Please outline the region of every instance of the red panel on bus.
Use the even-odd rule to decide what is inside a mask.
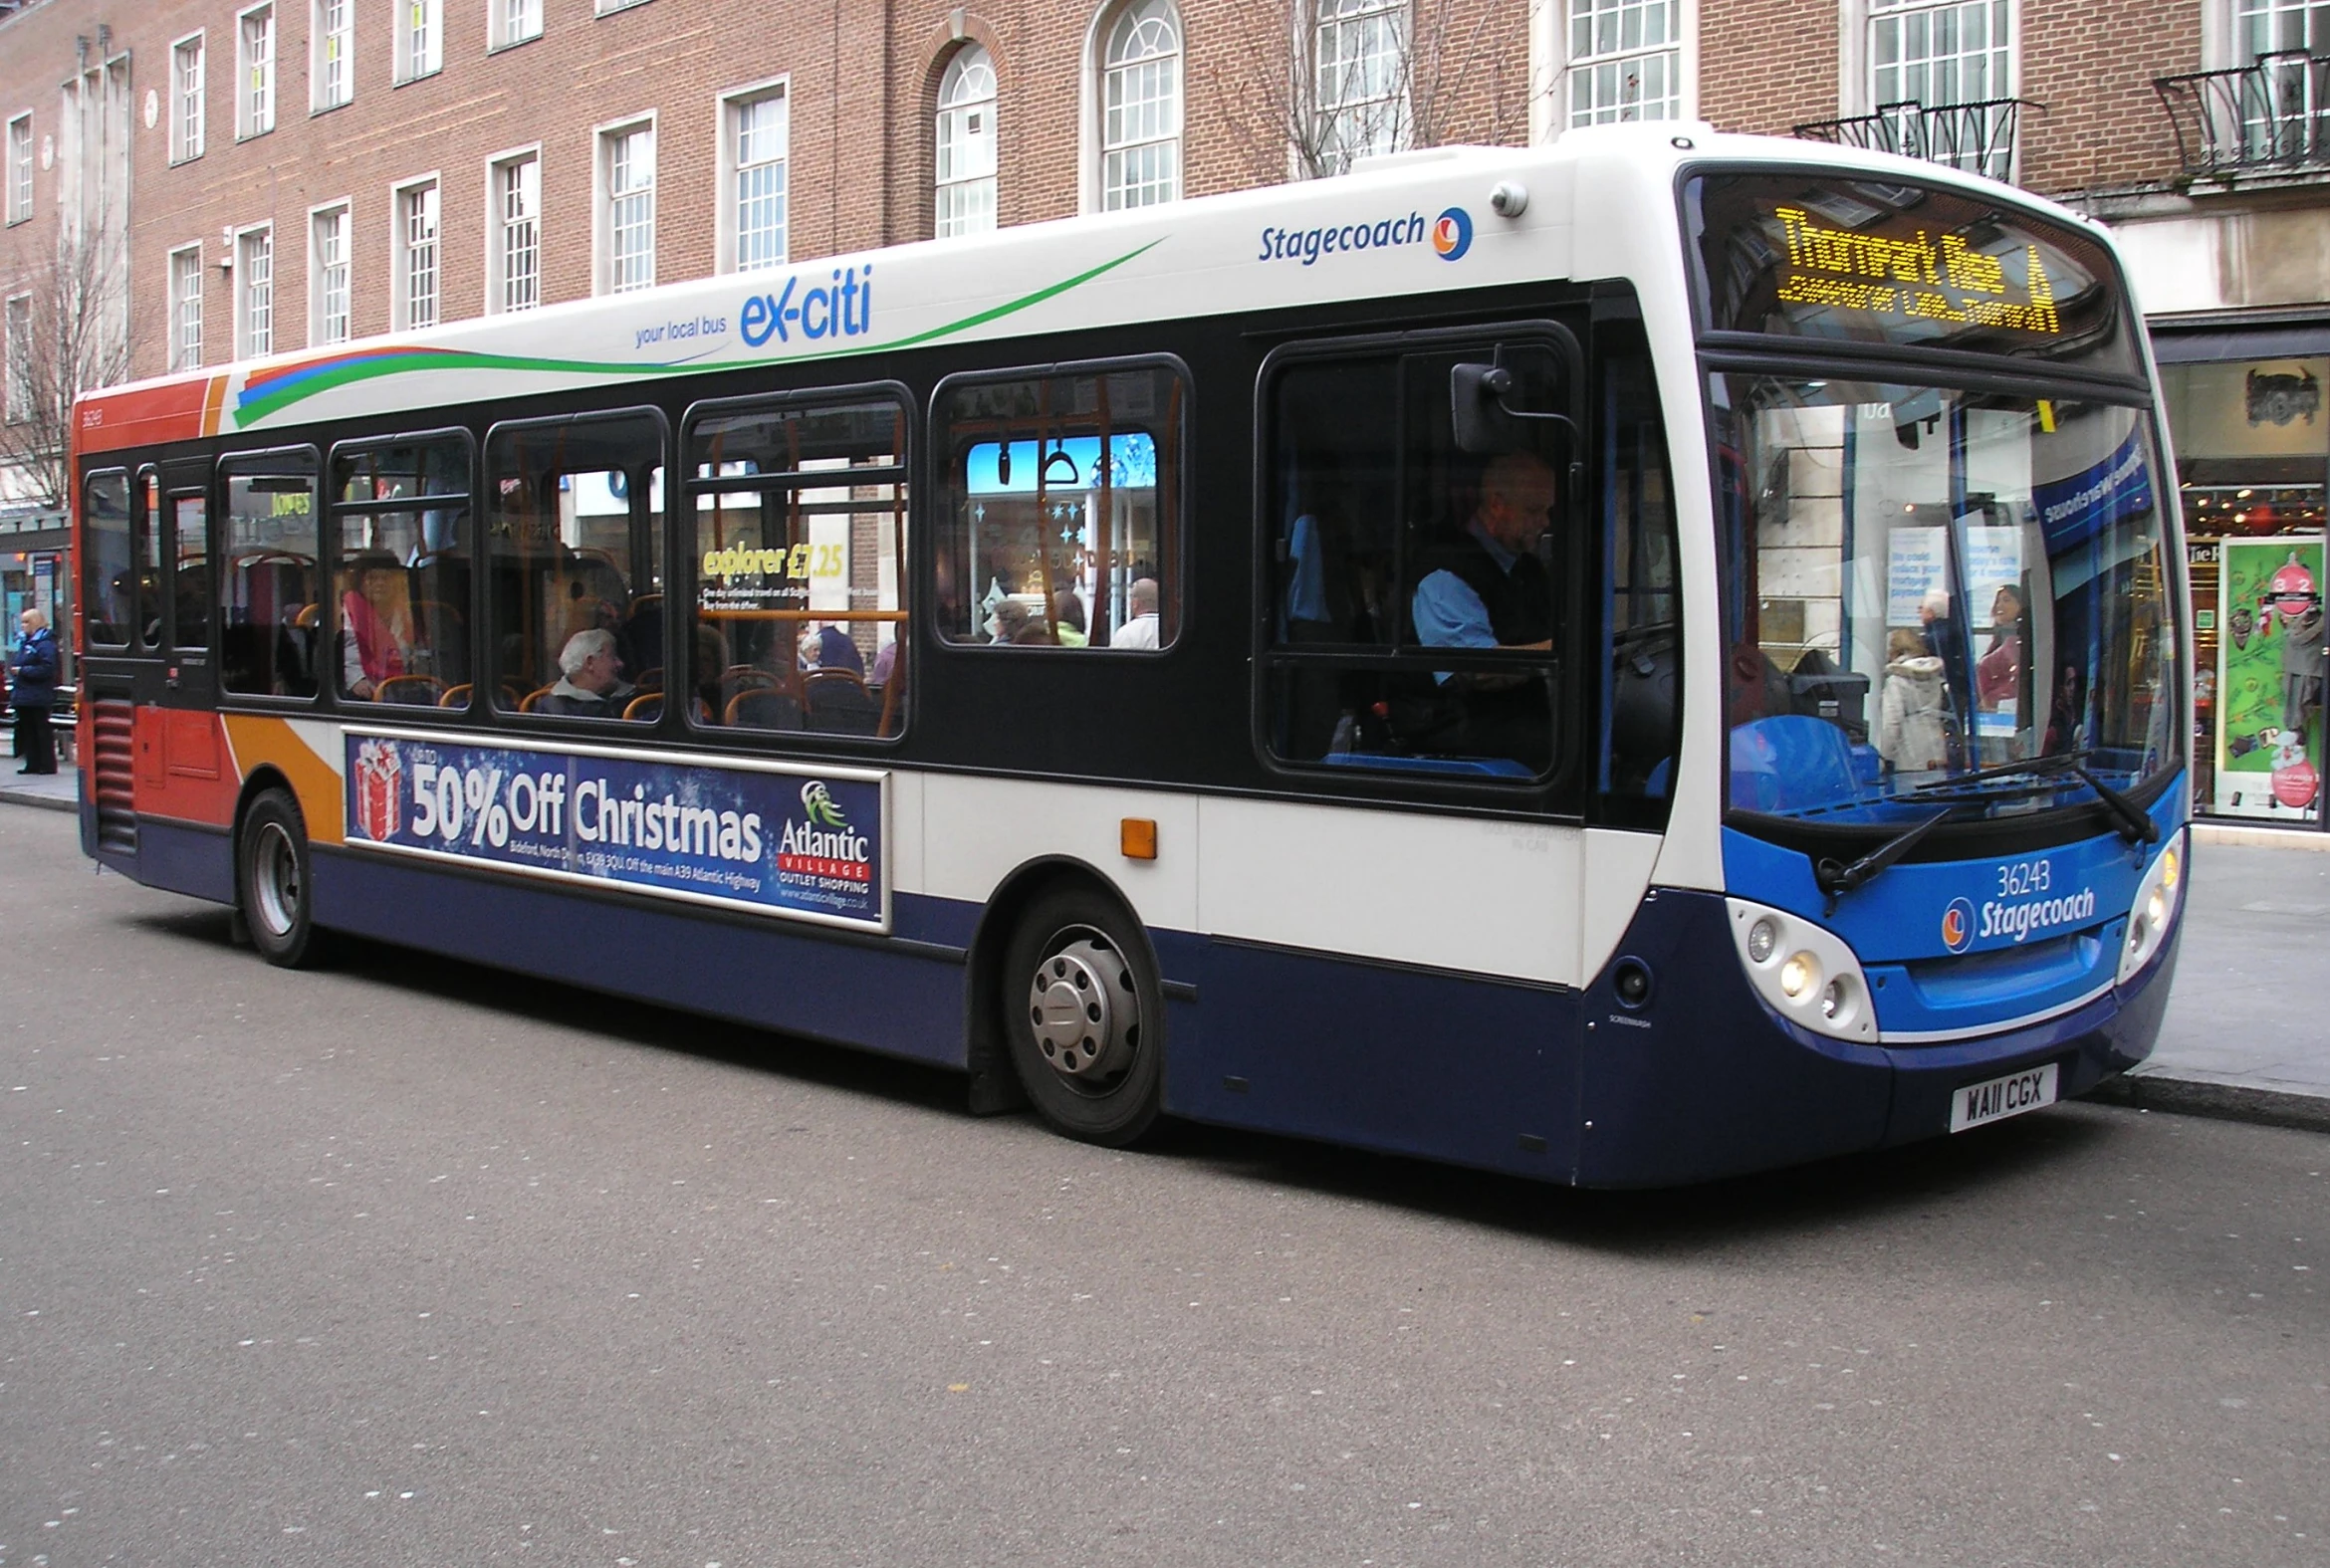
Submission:
[[[214,376],[179,380],[87,398],[81,403],[76,436],[78,449],[84,454],[199,437],[214,425],[225,382],[224,377]]]

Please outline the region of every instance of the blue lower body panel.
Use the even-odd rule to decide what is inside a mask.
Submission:
[[[1947,1043],[1911,1046],[1858,1045],[1811,1034],[1775,1016],[1754,994],[1736,960],[1725,901],[1718,895],[1660,890],[1647,899],[1618,951],[1645,964],[1655,977],[1651,999],[1639,1008],[1620,1005],[1608,972],[1584,993],[1578,1183],[1593,1186],[1675,1185],[1784,1166],[1948,1133],[1955,1090],[2029,1067],[2057,1063],[2059,1098],[2071,1098],[2146,1058],[2157,1035],[2174,969],[2176,942],[2128,986],[2045,1022]]]
[[[232,837],[225,829],[146,817],[139,820],[135,876],[140,883],[215,902],[232,903],[235,897]]]
[[[319,925],[553,980],[947,1066],[965,1066],[964,969],[960,963],[873,943],[836,940],[777,920],[715,919],[644,900],[584,897],[506,876],[452,874],[370,853],[313,850],[316,919]]]

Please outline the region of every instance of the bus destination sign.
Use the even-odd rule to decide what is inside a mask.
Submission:
[[[874,930],[888,929],[882,777],[850,771],[709,765],[672,757],[595,751],[473,745],[429,736],[346,731],[345,802],[348,844]]]
[[[2051,286],[2037,246],[2020,246],[2023,262],[2016,277],[1998,255],[1973,249],[1960,233],[1943,233],[1937,240],[1921,227],[1906,239],[1826,225],[1801,208],[1778,204],[1771,212],[1785,233],[1788,269],[1774,291],[1779,302],[1961,325],[1991,327],[2042,337],[2059,336],[2062,329]]]
[[[1686,187],[1702,323],[1706,331],[2030,356],[2131,375],[2141,372],[2112,269],[2102,245],[2081,229],[1952,189],[1813,174],[1753,173],[1696,175]]]

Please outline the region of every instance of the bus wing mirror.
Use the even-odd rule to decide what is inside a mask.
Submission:
[[[1451,370],[1451,410],[1454,438],[1460,451],[1477,455],[1492,455],[1520,449],[1521,421],[1552,421],[1566,428],[1573,442],[1578,434],[1574,422],[1563,413],[1513,407],[1510,398],[1516,386],[1512,372],[1501,364],[1458,363]]]

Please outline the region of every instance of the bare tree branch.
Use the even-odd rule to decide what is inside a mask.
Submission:
[[[119,275],[121,248],[112,215],[102,212],[55,224],[52,242],[46,248],[18,243],[6,273],[17,281],[0,287],[7,300],[6,403],[0,412],[0,468],[17,468],[36,497],[61,508],[69,489],[68,467],[74,402],[84,392],[129,379],[131,364],[126,279]]]
[[[1278,0],[1256,7],[1259,37],[1280,39],[1211,69],[1207,86],[1218,112],[1260,173],[1282,167],[1290,178],[1312,178],[1344,173],[1361,155],[1443,144],[1458,132],[1468,81],[1487,78],[1493,67],[1488,44],[1500,8],[1474,0],[1408,0],[1387,9],[1362,11],[1339,0]],[[1494,136],[1510,133],[1498,94],[1484,96]]]

